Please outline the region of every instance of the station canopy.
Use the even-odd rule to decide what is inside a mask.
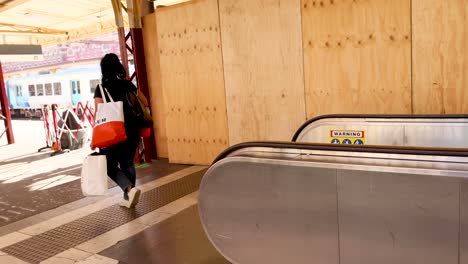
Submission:
[[[0,0],[0,45],[5,44],[27,44],[47,46],[90,38],[111,33],[117,31],[111,0]],[[153,0],[154,6],[165,5],[170,5],[186,1],[188,0]],[[123,16],[125,28],[128,28],[128,17],[125,13]],[[123,7],[130,1],[122,0]]]
[[[0,44],[27,44],[47,46],[66,42],[70,42],[92,37],[104,35],[116,31],[115,20],[111,0],[75,0],[71,1],[57,0],[0,0]],[[124,17],[125,23],[129,20]]]

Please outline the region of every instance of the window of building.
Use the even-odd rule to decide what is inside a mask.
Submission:
[[[34,85],[30,85],[28,87],[30,97],[31,96],[35,96],[36,94],[35,87]]]
[[[43,96],[44,94],[44,89],[43,84],[37,84],[36,86],[37,96]]]
[[[62,90],[61,83],[59,82],[57,82],[53,84],[54,90],[54,95],[60,95],[62,94]]]
[[[90,80],[90,93],[93,94],[94,94],[96,87],[100,84],[100,80],[98,79],[93,79],[95,80]]]
[[[52,84],[50,83],[46,83],[45,86],[45,95],[48,96],[52,96]]]

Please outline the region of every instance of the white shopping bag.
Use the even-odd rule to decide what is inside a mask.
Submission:
[[[99,104],[95,118],[95,123],[93,129],[92,146],[98,148],[103,148],[111,146],[124,141],[127,139],[124,122],[123,103],[122,101],[114,102],[111,96],[106,89],[99,85],[99,87],[104,103]],[[106,97],[106,93],[109,98],[111,102],[107,102]]]
[[[105,195],[108,189],[107,162],[105,155],[92,155],[87,156],[84,160],[81,173],[81,184],[83,195],[88,196],[96,196]]]

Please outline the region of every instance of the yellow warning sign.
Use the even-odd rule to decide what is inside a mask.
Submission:
[[[330,143],[333,144],[349,144],[362,145],[366,144],[366,135],[365,131],[359,130],[330,130]]]

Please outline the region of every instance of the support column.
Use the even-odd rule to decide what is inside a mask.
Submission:
[[[120,55],[122,63],[125,69],[126,74],[126,78],[129,79],[128,57],[127,52],[126,38],[122,10],[122,5],[120,0],[111,0],[114,12],[115,19],[118,32],[119,41],[120,49]]]
[[[11,116],[7,97],[7,93],[6,88],[4,82],[2,66],[1,61],[0,64],[0,101],[2,110],[2,114],[5,118],[4,122],[5,126],[8,144],[14,144],[14,137],[12,129],[11,120]]]
[[[141,17],[143,6],[144,4],[148,5],[152,4],[148,2],[140,0],[127,0],[127,12],[129,16],[130,31],[132,42],[132,51],[138,88],[145,96],[150,103],[149,89],[148,84],[146,66],[144,51],[142,31],[142,22]],[[157,158],[154,136],[154,132],[152,129],[150,137],[144,140],[144,144],[145,148],[144,152],[145,160],[148,161],[152,158]]]
[[[139,90],[143,93],[148,100],[150,109],[151,107],[148,83],[143,43],[142,28],[132,28],[130,30],[132,38],[133,54],[134,61],[135,65],[136,76]],[[145,160],[151,160],[151,158],[157,158],[154,135],[153,129],[151,129],[151,133],[150,137],[144,140],[145,150],[144,154],[145,156]]]
[[[136,76],[137,87],[146,97],[150,101],[147,77],[143,43],[141,15],[143,9],[146,12],[150,12],[154,10],[149,2],[141,0],[127,0],[127,8],[123,7],[121,0],[111,0],[118,29],[121,55],[121,58],[127,73],[127,78],[132,81]],[[150,138],[144,140],[144,160],[150,163],[152,158],[157,158],[154,135],[153,129],[151,132]],[[122,7],[126,10],[129,18],[130,30],[129,34],[125,37],[124,23],[122,13]],[[128,70],[128,61],[127,50],[130,51],[133,57],[135,68],[135,72],[131,75]],[[131,48],[127,43],[128,38],[131,38]],[[135,160],[139,160],[138,153]]]

